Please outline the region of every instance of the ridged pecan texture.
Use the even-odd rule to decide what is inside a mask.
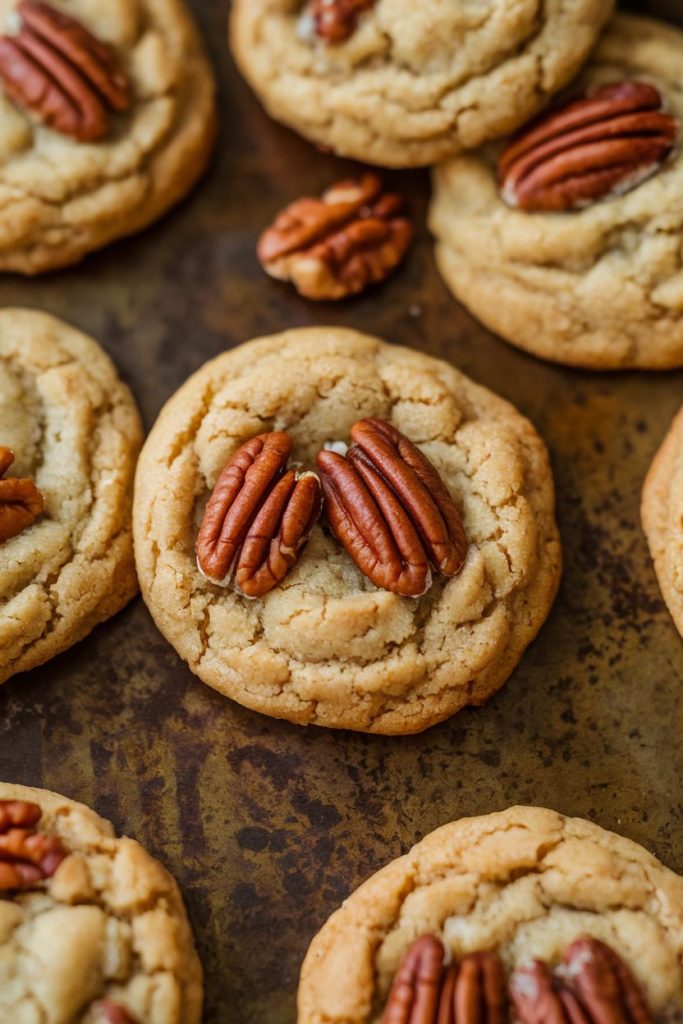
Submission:
[[[384,280],[403,260],[413,235],[411,224],[403,215],[404,202],[398,194],[385,190],[379,176],[367,172],[361,178],[339,182],[324,193],[321,199],[305,197],[289,205],[260,237],[257,256],[268,275],[291,282],[304,297],[319,300],[336,300],[361,292],[370,285]]]
[[[332,450],[320,451],[317,460],[325,502],[325,513],[332,531],[361,570],[376,586],[404,596],[419,597],[428,590],[432,581],[432,569],[448,577],[456,575],[462,567],[467,553],[467,543],[460,515],[450,494],[433,466],[417,447],[391,425],[379,419],[371,418],[356,422],[351,431],[352,446],[344,456]]]
[[[308,12],[313,22],[314,33],[328,44],[339,44],[350,38],[356,30],[360,17],[375,4],[376,0],[312,0]]]
[[[564,954],[562,965],[553,973],[545,963],[538,961],[516,971],[511,978],[510,987],[511,999],[520,1024],[653,1024],[653,1019],[639,986],[628,967],[613,949],[594,937],[581,937],[571,944]]]
[[[81,141],[98,141],[109,132],[111,111],[125,112],[130,106],[130,91],[128,79],[114,51],[95,37],[79,22],[51,5],[37,0],[21,0],[17,9],[20,19],[20,29],[17,35],[0,37],[0,81],[7,95],[22,109],[34,118],[61,133]]]
[[[41,817],[41,810],[38,805],[23,801],[0,800],[0,892],[29,889],[54,874],[67,853],[58,837],[48,835],[35,829]]]
[[[673,148],[678,132],[678,120],[662,110],[662,98],[655,86],[637,81],[625,81],[602,87],[592,94],[552,111],[523,129],[506,148],[498,162],[502,196],[509,205],[529,211],[566,211],[588,206],[608,196],[625,193],[652,175],[661,165]]]
[[[507,1017],[507,1003],[505,979],[501,963],[496,954],[487,952],[474,953],[444,969],[443,964],[445,953],[442,943],[435,936],[423,936],[410,947],[397,971],[382,1019],[382,1024],[504,1024]]]
[[[262,597],[280,583],[298,559],[320,514],[322,499],[319,479],[315,473],[287,469],[292,441],[286,433],[277,431],[256,436],[240,447],[225,466],[207,504],[197,540],[197,558],[200,571],[215,584],[227,585],[233,580],[238,591],[250,598]]]
[[[36,518],[42,513],[44,505],[43,497],[33,480],[26,478],[4,478],[5,474],[14,462],[14,455],[9,448],[0,446],[0,543],[14,537],[33,524]]]

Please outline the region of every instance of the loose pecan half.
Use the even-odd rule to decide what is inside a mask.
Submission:
[[[95,1008],[103,1020],[107,1024],[136,1024],[135,1020],[121,1004],[106,999],[97,1003]]]
[[[591,1024],[653,1024],[653,1019],[639,986],[630,970],[616,952],[604,943],[592,937],[583,937],[570,944],[563,957],[563,975],[587,1010]]]
[[[4,475],[13,463],[15,456],[9,448],[0,446],[0,543],[14,537],[33,524],[36,518],[42,513],[44,505],[43,497],[32,479],[24,478],[4,478]]]
[[[375,0],[312,0],[309,6],[309,14],[313,21],[313,25],[316,35],[329,44],[339,44],[350,38],[356,29],[361,15],[374,6]]]
[[[67,854],[59,838],[36,831],[35,826],[41,818],[41,808],[32,802],[0,800],[0,891],[28,889],[53,875]]]
[[[498,162],[502,196],[509,205],[529,211],[563,211],[584,207],[610,195],[626,193],[657,171],[673,147],[678,131],[678,121],[662,110],[662,98],[654,86],[639,81],[624,81],[602,87],[592,94],[550,112],[523,129],[506,148]]]
[[[437,937],[426,935],[415,942],[408,950],[401,963],[395,976],[382,1019],[382,1024],[431,1024],[435,1022],[440,995],[442,979],[442,968],[445,952],[443,945]]]
[[[124,111],[130,108],[130,92],[128,79],[114,51],[91,34],[81,23],[49,4],[35,0],[21,0],[17,8],[21,21],[18,35],[0,37],[0,80],[7,94],[17,105],[39,121],[60,132],[81,141],[97,141],[109,132],[109,111]]]
[[[339,182],[324,193],[321,199],[305,197],[293,203],[280,213],[273,224],[262,233],[258,245],[258,258],[268,274],[278,279],[292,282],[301,295],[312,299],[340,299],[360,292],[370,285],[384,280],[404,258],[413,234],[409,221],[402,215],[404,204],[399,194],[385,191],[379,176],[367,172],[361,178]]]
[[[197,541],[197,558],[200,571],[215,584],[227,585],[233,577],[240,592],[251,598],[263,596],[279,584],[298,559],[320,514],[322,499],[320,483],[315,473],[286,470],[291,450],[291,440],[285,432],[272,432],[254,437],[237,450],[222,472],[207,504]]]
[[[430,567],[447,576],[454,576],[462,567],[467,553],[467,542],[459,513],[450,495],[433,466],[414,444],[391,425],[379,419],[371,418],[357,422],[350,432],[354,444],[344,456],[335,451],[321,450],[317,459],[325,501],[325,512],[332,531],[362,571],[377,586],[405,596],[419,597],[430,587],[432,578]]]

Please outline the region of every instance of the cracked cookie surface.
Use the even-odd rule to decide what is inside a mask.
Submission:
[[[94,144],[82,143],[36,123],[11,102],[0,89],[0,269],[32,274],[76,262],[90,251],[147,226],[186,194],[205,166],[215,134],[214,91],[212,76],[192,22],[180,0],[111,0],[105,5],[93,0],[56,0],[55,6],[78,20],[104,42],[113,45],[132,81],[132,110],[115,116],[107,138]],[[0,31],[12,33],[15,25],[17,0],[0,0]]]
[[[505,811],[449,824],[430,834],[408,853],[377,872],[346,900],[313,940],[303,964],[298,997],[298,1024],[368,1024],[378,1022],[397,966],[406,949],[423,934],[436,934],[455,958],[480,950],[497,949],[508,972],[535,957],[557,964],[566,945],[581,935],[591,935],[611,945],[623,958],[640,981],[658,1022],[680,1021],[683,1010],[683,881],[637,844],[581,819],[569,818],[542,808],[514,807]]]
[[[611,0],[521,0],[513,5],[506,0],[377,0],[361,18],[355,32],[342,44],[328,45],[316,39],[302,0],[234,0],[232,11],[232,48],[240,68],[271,114],[308,138],[343,155],[384,166],[416,166],[430,164],[513,130],[534,113],[579,70],[613,6]]]
[[[341,328],[309,328],[251,341],[204,365],[168,402],[145,444],[137,473],[134,512],[136,559],[143,595],[161,631],[203,681],[250,708],[295,722],[391,734],[419,732],[469,704],[480,704],[505,682],[545,619],[557,589],[561,560],[552,479],[545,447],[531,425],[513,407],[440,360]],[[457,578],[437,580],[427,594],[417,600],[376,589],[319,522],[294,569],[278,588],[256,602],[210,583],[197,570],[195,543],[205,504],[223,466],[240,444],[262,431],[288,430],[293,442],[292,460],[310,466],[326,441],[348,441],[351,425],[368,415],[388,420],[421,448],[436,467],[460,509],[470,546],[465,566]]]
[[[139,416],[128,388],[121,382],[110,359],[93,340],[52,317],[35,311],[9,309],[0,312],[0,443],[15,451],[16,461],[7,475],[34,478],[45,499],[45,511],[30,528],[0,545],[0,682],[50,659],[85,636],[97,624],[121,609],[137,591],[132,546],[131,509],[134,468],[142,437]]]
[[[654,459],[644,486],[642,504],[642,518],[661,590],[679,632],[683,635],[683,407],[676,417],[666,438]]]
[[[128,1010],[140,1024],[199,1024],[202,1004],[202,972],[178,887],[167,871],[134,840],[116,837],[112,826],[87,807],[49,791],[0,783],[0,799],[30,801],[42,807],[40,830],[59,837],[69,854],[52,877],[32,891],[0,895],[0,1021],[6,1024],[103,1024],[96,1003],[106,998]]]
[[[675,151],[658,172],[633,190],[570,213],[527,213],[508,207],[498,193],[494,152],[457,158],[444,164],[434,172],[435,192],[430,215],[439,269],[454,294],[489,328],[534,355],[562,363],[597,369],[635,368],[660,369],[683,365],[683,213],[679,199],[683,185],[683,135],[680,131]],[[641,79],[658,87],[666,108],[683,123],[683,32],[648,19],[621,14],[611,21],[586,71],[570,92],[577,96],[594,87],[625,79]]]

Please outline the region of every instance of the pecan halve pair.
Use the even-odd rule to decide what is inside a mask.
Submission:
[[[197,540],[197,559],[200,570],[210,581],[226,586],[233,577],[238,591],[250,598],[261,597],[278,585],[297,560],[319,516],[322,502],[320,483],[315,473],[287,469],[292,445],[288,433],[278,431],[255,436],[238,449],[224,468],[207,504]]]
[[[440,940],[433,936],[424,936],[411,946],[397,971],[382,1019],[382,1024],[505,1024],[507,1004],[505,979],[501,962],[496,953],[480,952],[471,954],[443,969],[445,950]]]
[[[33,480],[26,478],[5,478],[5,474],[14,462],[15,456],[9,448],[0,445],[0,543],[17,535],[30,526],[43,511],[44,503],[42,495]]]
[[[419,597],[428,590],[432,581],[432,569],[448,577],[456,575],[463,566],[467,551],[467,541],[459,513],[451,496],[433,465],[412,442],[391,425],[379,419],[369,418],[356,422],[351,431],[352,446],[345,456],[331,450],[320,451],[317,460],[325,501],[325,513],[333,533],[366,576],[377,586],[405,596]]]
[[[502,196],[508,204],[529,211],[558,211],[578,209],[613,194],[621,194],[630,190],[650,176],[659,168],[673,147],[678,131],[678,121],[662,109],[662,98],[656,87],[643,82],[629,80],[602,87],[593,93],[554,110],[533,122],[515,136],[499,158],[499,172]]]
[[[7,95],[22,109],[39,121],[61,133],[81,141],[95,141],[104,137],[109,129],[111,111],[122,112],[130,108],[130,90],[128,78],[113,50],[90,33],[81,23],[49,4],[35,0],[21,0],[17,9],[20,20],[20,29],[17,35],[0,37],[0,81]]]
[[[510,978],[509,991],[515,1016],[521,1024],[654,1024],[642,993],[630,970],[613,949],[593,937],[581,937],[571,944],[564,954],[562,967],[554,973],[543,961],[534,961],[530,966],[517,969]],[[381,1024],[504,1024],[508,1017],[505,976],[499,956],[492,952],[476,952],[444,969],[444,946],[438,938],[428,935],[417,940],[407,951],[394,978]]]
[[[39,831],[35,828],[43,814],[38,804],[25,801],[0,800],[0,892],[29,889],[53,875],[67,854],[59,838]]]

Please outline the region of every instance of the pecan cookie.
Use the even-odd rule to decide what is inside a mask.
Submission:
[[[430,217],[439,267],[452,292],[488,327],[516,345],[548,360],[596,369],[632,368],[661,369],[683,365],[683,213],[679,202],[683,181],[683,33],[675,28],[633,16],[619,14],[610,23],[586,71],[548,117],[524,131],[506,147],[452,160],[434,171],[435,192]]]
[[[112,826],[87,807],[46,790],[0,783],[0,1021],[20,1024],[44,1021],[53,1024],[199,1024],[203,998],[202,972],[177,883],[135,840],[116,837]]]
[[[215,359],[198,371],[165,406],[145,445],[137,473],[134,512],[136,558],[143,595],[161,631],[202,680],[246,706],[294,722],[390,734],[417,733],[469,704],[480,704],[503,684],[545,619],[559,583],[560,559],[552,480],[545,448],[530,424],[514,408],[440,360],[341,328],[308,328],[250,342]],[[411,502],[389,494],[382,502],[386,523],[377,512],[362,540],[358,505],[351,509],[357,531],[331,529],[328,470],[317,457],[328,444],[340,460],[352,438],[361,444],[361,420],[372,434],[395,427],[430,460],[460,511],[466,538],[463,567],[458,559],[429,575],[423,546],[410,521],[401,525],[403,548],[396,552],[397,500],[411,519]],[[303,473],[319,466],[327,497],[323,515],[288,565],[283,565],[278,544],[269,546],[275,570],[257,600],[248,600],[240,586],[228,586],[239,529],[246,530],[269,484],[264,476],[249,491],[248,460],[279,445],[278,467],[284,472],[288,457]],[[216,496],[231,486],[233,496],[244,479],[240,496],[253,495],[240,509],[240,523],[223,507],[224,526],[214,520]],[[404,551],[414,558],[419,584],[397,593]],[[220,536],[224,557],[216,568],[211,546]],[[254,566],[269,551],[262,532]]]
[[[506,0],[486,0],[482,4],[447,0],[253,0],[234,0],[232,10],[232,47],[239,66],[273,117],[342,155],[385,166],[425,166],[512,130],[533,114],[579,70],[614,4],[608,0],[527,0],[512,5]]]
[[[0,269],[32,274],[76,262],[88,252],[149,225],[187,192],[206,164],[215,133],[214,82],[193,25],[180,0],[112,0],[104,6],[89,0],[50,0],[2,0],[0,10]]]
[[[121,382],[112,363],[95,342],[64,323],[39,312],[12,309],[0,311],[0,682],[50,659],[86,635],[95,626],[122,608],[137,590],[132,548],[131,513],[133,473],[142,435],[138,414],[128,388]]]
[[[642,499],[641,515],[662,592],[679,632],[683,635],[683,407],[675,419],[665,440],[654,459],[645,482]]]
[[[620,1009],[617,994],[629,972],[657,1021],[675,1023],[683,1013],[683,881],[638,845],[586,821],[539,808],[514,807],[505,811],[449,824],[428,835],[409,852],[372,876],[333,914],[311,944],[302,968],[298,997],[298,1024],[373,1024],[380,1021],[395,977],[408,949],[422,936],[432,936],[436,949],[414,948],[412,956],[422,961],[417,975],[433,988],[440,969],[439,942],[462,973],[468,994],[477,998],[477,973],[490,981],[483,991],[489,1012],[457,1020],[505,1021],[511,1019],[501,1008],[505,997],[498,973],[507,981],[520,1024],[554,1020],[645,1024],[650,1018]],[[603,1015],[553,1013],[549,997],[538,984],[541,961],[588,1001],[614,1000]],[[405,978],[402,1000],[395,999],[385,1022],[436,1021],[428,1012],[410,1017],[396,1012],[410,999],[411,977]],[[600,970],[602,985],[582,985]]]

